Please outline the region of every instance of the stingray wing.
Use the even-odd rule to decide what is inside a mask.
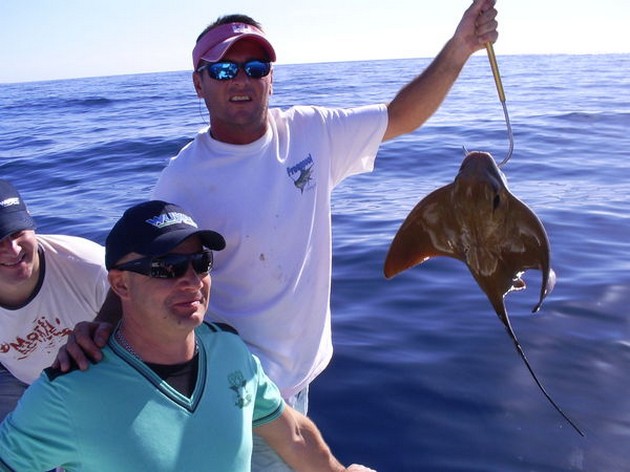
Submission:
[[[514,236],[511,241],[512,246],[504,248],[504,263],[516,272],[520,273],[530,269],[539,269],[542,273],[542,280],[539,303],[533,310],[538,311],[543,300],[551,291],[555,284],[555,275],[550,265],[550,244],[544,226],[540,220],[530,208],[511,193],[509,204],[510,209],[508,226],[512,229]]]
[[[423,262],[432,257],[443,256],[460,257],[456,254],[453,242],[459,232],[448,212],[452,207],[452,192],[453,184],[449,184],[434,191],[421,200],[412,210],[402,224],[391,243],[384,265],[384,273],[386,278],[390,278],[405,270]]]

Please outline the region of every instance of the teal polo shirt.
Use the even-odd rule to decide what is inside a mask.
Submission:
[[[54,377],[45,372],[25,393],[16,409],[0,426],[0,470],[41,471],[61,466],[68,471],[82,470],[87,471],[102,470],[131,471],[145,470],[171,472],[175,470],[200,471],[250,471],[252,444],[252,428],[277,419],[284,409],[284,403],[277,388],[264,373],[258,359],[252,355],[240,337],[215,325],[205,323],[196,329],[199,358],[199,366],[195,388],[190,398],[184,396],[158,377],[149,367],[119,345],[113,335],[103,350],[104,359],[84,372],[76,371]]]

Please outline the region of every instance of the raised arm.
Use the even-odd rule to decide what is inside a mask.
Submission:
[[[422,73],[404,87],[388,105],[388,114],[389,122],[383,140],[388,140],[413,131],[422,125],[438,108],[454,83],[469,57],[475,52],[485,47],[486,42],[495,42],[498,36],[496,16],[497,12],[494,6],[496,0],[474,0],[473,4],[465,12],[453,36],[446,44],[438,55]]]
[[[261,436],[292,469],[298,472],[336,472],[340,471],[363,472],[375,472],[374,470],[360,465],[354,464],[346,468],[334,457],[315,424],[305,416],[288,406],[286,406],[281,416],[272,422],[255,428],[255,432]]]

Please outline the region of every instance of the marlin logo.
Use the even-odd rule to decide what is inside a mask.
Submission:
[[[314,162],[313,158],[310,153],[308,157],[296,165],[292,167],[287,168],[288,175],[293,181],[295,186],[303,193],[305,189],[314,186],[313,178]]]
[[[198,227],[192,218],[187,215],[181,213],[175,212],[168,212],[170,213],[161,214],[149,219],[144,220],[149,224],[157,228],[161,228],[166,227],[177,224],[184,224],[196,228]]]

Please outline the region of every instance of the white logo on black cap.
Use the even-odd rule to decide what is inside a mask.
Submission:
[[[8,198],[2,201],[0,201],[0,206],[3,207],[8,207],[18,205],[20,205],[20,201],[19,197],[11,197],[13,198]]]

